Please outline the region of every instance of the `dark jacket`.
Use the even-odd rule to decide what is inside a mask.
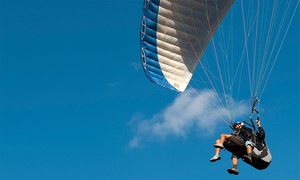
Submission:
[[[262,127],[258,127],[258,132],[256,134],[256,144],[255,144],[257,149],[260,150],[264,150],[262,149],[266,146],[265,141],[265,132],[263,128]]]
[[[253,132],[250,128],[243,126],[242,125],[241,129],[238,130],[236,134],[236,135],[240,136],[243,140],[244,142],[249,141],[249,140],[253,142],[254,136]]]

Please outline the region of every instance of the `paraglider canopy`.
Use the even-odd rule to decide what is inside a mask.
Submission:
[[[145,0],[141,28],[141,53],[144,70],[148,78],[153,82],[167,88],[181,92],[185,90],[204,51],[211,38],[234,1],[235,0],[216,0],[212,1],[202,0],[172,0],[168,1],[162,0]]]

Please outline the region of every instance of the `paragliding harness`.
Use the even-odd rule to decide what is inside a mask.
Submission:
[[[252,138],[251,138],[254,144],[253,150],[252,153],[252,163],[247,163],[257,169],[261,170],[267,168],[270,163],[271,163],[272,157],[270,152],[264,140],[262,142],[264,147],[261,151],[256,148],[257,139],[256,138],[256,132],[257,132],[252,118],[254,113],[258,114],[257,115],[257,120],[259,120],[259,112],[255,107],[256,103],[259,101],[255,96],[253,101],[252,106],[250,117],[250,121],[251,123],[243,122],[253,128]],[[247,154],[245,143],[241,137],[239,136],[239,132],[237,132],[227,140],[224,143],[224,145],[225,149],[229,151],[239,157],[243,157],[243,155]],[[230,126],[234,131],[235,131],[234,127]]]

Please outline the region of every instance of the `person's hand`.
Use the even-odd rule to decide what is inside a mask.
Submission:
[[[258,127],[261,127],[260,122],[259,120],[256,120],[256,123]]]

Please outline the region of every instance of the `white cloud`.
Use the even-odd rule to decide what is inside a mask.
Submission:
[[[179,95],[170,106],[167,107],[160,112],[154,115],[149,119],[147,119],[138,113],[133,116],[130,122],[134,132],[134,136],[129,143],[129,148],[136,148],[142,146],[142,144],[150,140],[163,140],[170,136],[186,138],[191,130],[195,128],[201,132],[212,134],[216,126],[223,122],[222,119],[229,122],[228,118],[225,120],[227,116],[225,107],[221,106],[215,93],[211,90],[203,90],[197,94],[190,89],[188,89]],[[242,117],[248,113],[248,106],[244,101],[236,102],[231,98],[227,98],[228,102],[238,109],[235,110],[235,118]]]

